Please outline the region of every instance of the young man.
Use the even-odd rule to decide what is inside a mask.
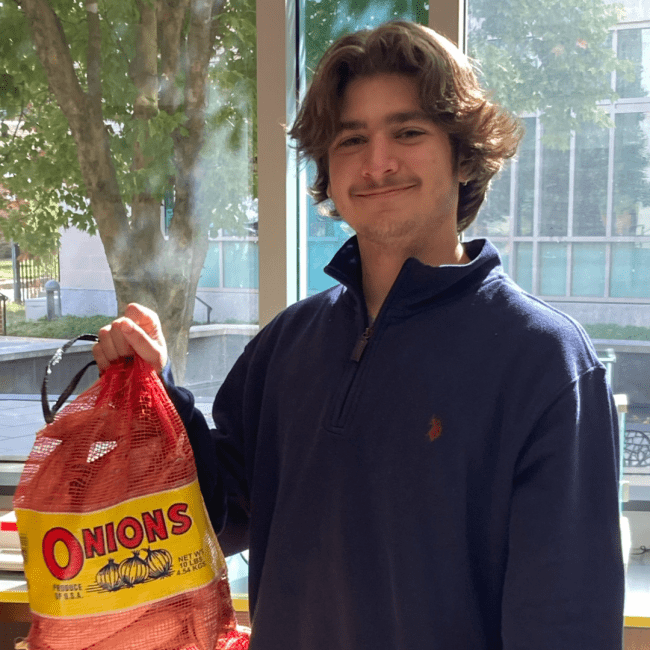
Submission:
[[[343,38],[326,52],[292,132],[302,154],[315,159],[318,171],[312,193],[319,204],[330,198],[334,212],[357,231],[325,270],[341,284],[286,309],[248,345],[218,393],[213,408],[215,428],[209,429],[188,391],[174,386],[157,317],[145,308],[131,304],[124,317],[102,331],[94,353],[101,369],[120,356],[139,353],[161,372],[193,442],[204,499],[225,547],[249,546],[252,650],[434,649],[439,650],[620,650],[624,585],[617,496],[617,417],[603,369],[583,330],[574,321],[519,289],[503,272],[496,249],[484,239],[461,244],[457,235],[475,218],[491,177],[517,148],[519,125],[486,99],[466,58],[437,33],[410,23],[393,23]]]

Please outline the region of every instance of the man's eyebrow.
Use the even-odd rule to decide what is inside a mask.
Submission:
[[[411,121],[431,121],[424,111],[420,110],[415,110],[413,111],[401,112],[390,114],[385,121],[390,124],[399,124]]]
[[[416,120],[423,121],[431,121],[424,111],[418,110],[413,111],[397,112],[388,115],[384,121],[388,124],[401,124],[407,122]],[[359,120],[353,120],[349,121],[341,121],[339,124],[339,131],[363,129],[367,127],[367,123]]]

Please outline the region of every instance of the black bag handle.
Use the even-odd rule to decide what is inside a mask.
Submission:
[[[44,418],[46,423],[53,423],[55,415],[75,389],[87,369],[91,366],[97,363],[93,360],[86,364],[72,379],[67,387],[60,396],[52,408],[50,409],[47,393],[47,383],[48,377],[52,372],[52,367],[61,361],[64,352],[68,350],[76,341],[89,341],[96,342],[100,339],[95,334],[81,334],[67,342],[55,352],[47,365],[42,385],[41,394],[41,399]]]

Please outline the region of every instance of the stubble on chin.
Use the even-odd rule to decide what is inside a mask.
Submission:
[[[413,237],[416,230],[416,223],[412,220],[398,220],[379,217],[368,223],[358,224],[355,230],[359,238],[362,238],[376,245],[389,246],[393,246],[398,244]]]

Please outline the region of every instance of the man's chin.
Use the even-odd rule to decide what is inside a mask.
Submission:
[[[354,228],[360,240],[364,239],[375,244],[395,244],[412,238],[415,231],[415,224],[409,221],[397,222],[393,219],[385,221],[380,218],[370,224],[366,224]]]

